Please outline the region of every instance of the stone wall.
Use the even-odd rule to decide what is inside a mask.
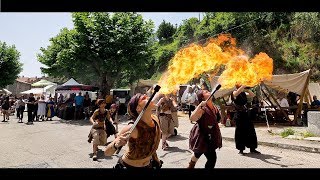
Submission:
[[[307,118],[308,116],[308,125],[307,130],[312,133],[318,136],[320,136],[320,111],[308,111]]]

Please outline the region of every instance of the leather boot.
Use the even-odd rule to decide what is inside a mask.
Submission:
[[[189,163],[189,166],[186,168],[190,169],[194,169],[194,168],[196,164],[197,163],[191,160]]]

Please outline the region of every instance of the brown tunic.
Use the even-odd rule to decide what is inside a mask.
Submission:
[[[128,147],[129,147],[128,151],[124,154],[125,157],[132,160],[143,159],[154,154],[158,148],[158,147],[160,140],[160,131],[157,117],[152,115],[152,119],[155,124],[155,127],[151,127],[146,124],[145,122],[141,121],[140,120],[136,127],[138,131],[138,137],[136,138],[129,138]]]
[[[169,110],[171,111],[174,107],[172,101],[173,100],[167,100],[165,97],[164,99],[159,108],[160,108],[160,113],[163,113]]]
[[[217,108],[215,107],[212,111],[208,105],[207,104],[204,108],[205,111],[202,116],[197,122],[191,130],[189,138],[189,147],[193,152],[200,153],[204,153],[209,151],[210,150],[214,150],[222,147],[222,138],[221,133],[219,127],[217,118],[219,118],[220,114]],[[211,138],[208,137],[211,136]]]

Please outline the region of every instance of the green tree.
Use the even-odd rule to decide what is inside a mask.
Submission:
[[[0,88],[4,88],[6,86],[14,83],[15,79],[17,78],[19,74],[22,70],[22,63],[19,62],[20,54],[16,49],[14,45],[10,46],[8,46],[5,42],[1,42],[0,40],[0,70],[1,74],[0,79]]]
[[[150,21],[144,21],[141,15],[134,13],[72,13],[74,25],[74,29],[70,30],[64,29],[55,37],[51,39],[51,45],[46,48],[41,48],[42,53],[38,55],[38,60],[49,67],[41,69],[50,76],[59,76],[74,77],[82,82],[86,82],[92,84],[97,84],[104,95],[109,93],[110,88],[124,86],[129,84],[140,78],[149,78],[152,74],[151,70],[154,63],[154,59],[152,55],[153,49],[153,30],[154,24]]]
[[[182,25],[178,28],[176,33],[175,35],[178,42],[179,47],[182,47],[196,41],[197,40],[195,37],[195,33],[197,29],[198,23],[199,25],[199,20],[196,18],[189,18],[191,19],[183,20],[183,21]]]
[[[158,39],[160,43],[164,42],[171,43],[173,40],[173,35],[175,34],[176,30],[176,28],[169,22],[163,21],[159,26],[157,31],[156,34]]]

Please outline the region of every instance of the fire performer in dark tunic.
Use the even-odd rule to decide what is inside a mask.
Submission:
[[[189,147],[194,153],[189,164],[188,168],[194,168],[197,161],[203,153],[207,159],[205,166],[206,169],[210,169],[214,168],[217,160],[216,149],[222,147],[222,138],[218,123],[221,117],[218,108],[214,104],[212,100],[213,97],[209,99],[211,93],[207,90],[200,90],[197,92],[197,96],[200,103],[190,117],[190,121],[195,121],[197,122],[191,130],[189,138]]]
[[[250,118],[249,117],[248,110],[246,106],[247,102],[247,92],[250,97],[254,97],[255,95],[249,88],[243,85],[236,85],[236,90],[231,94],[231,98],[233,102],[233,104],[236,110],[236,112],[234,116],[234,119],[236,123],[235,134],[235,139],[236,147],[239,151],[239,154],[245,155],[244,154],[245,147],[250,148],[250,152],[252,153],[256,153],[260,154],[260,152],[256,150],[258,144],[257,143],[257,138],[254,126]]]

